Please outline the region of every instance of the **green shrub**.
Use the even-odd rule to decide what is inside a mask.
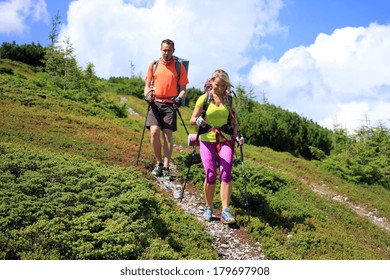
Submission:
[[[195,219],[188,220],[187,216],[178,211],[173,211],[172,206],[166,199],[153,190],[153,182],[146,179],[138,172],[131,168],[109,167],[99,163],[72,156],[64,157],[54,154],[33,152],[25,148],[7,144],[0,144],[0,241],[0,259],[163,259],[167,258],[184,259],[213,259],[217,258],[211,247],[210,237],[205,233]],[[164,252],[158,250],[164,247]]]

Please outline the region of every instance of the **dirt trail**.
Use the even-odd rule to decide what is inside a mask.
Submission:
[[[136,112],[133,108],[129,107],[128,109],[128,113],[132,115],[141,116],[138,112]],[[128,101],[128,99],[126,97],[122,96],[120,98],[120,104],[122,104]]]
[[[187,213],[197,218],[204,225],[205,231],[216,237],[212,245],[219,255],[222,260],[262,260],[266,259],[265,255],[262,252],[260,244],[251,242],[248,234],[245,228],[237,225],[229,226],[221,223],[219,219],[219,213],[214,210],[212,222],[205,222],[202,217],[204,208],[204,201],[201,194],[189,186],[187,185],[184,193],[184,197],[180,202],[181,193],[183,186],[178,180],[171,181],[161,178],[155,178],[160,188],[164,191]]]
[[[262,253],[261,244],[251,242],[245,227],[230,227],[219,222],[219,214],[215,210],[213,222],[205,222],[202,217],[204,204],[203,195],[191,187],[187,185],[184,194],[184,198],[181,202],[179,199],[183,185],[178,180],[171,182],[161,178],[156,178],[159,187],[163,190],[187,213],[198,218],[205,227],[207,232],[215,236],[215,240],[212,244],[220,256],[222,260],[257,260],[266,259],[266,256]],[[385,217],[377,217],[375,213],[375,209],[371,210],[364,206],[358,205],[349,201],[348,198],[337,193],[325,185],[318,185],[310,183],[301,178],[302,183],[308,186],[315,192],[330,199],[336,200],[347,205],[359,215],[368,219],[373,223],[389,232],[390,232],[390,225],[388,221]]]
[[[183,186],[179,180],[171,181],[161,178],[155,178],[159,187],[171,197],[176,203],[180,207],[187,213],[197,218],[204,226],[206,231],[215,237],[214,241],[212,245],[219,255],[222,260],[261,260],[266,259],[265,255],[262,252],[260,244],[251,242],[248,234],[245,228],[237,225],[233,226],[224,225],[219,220],[219,213],[214,210],[214,219],[210,222],[205,222],[202,217],[204,208],[204,204],[202,194],[188,186],[186,188],[184,195],[184,199],[179,200]],[[138,115],[133,109],[129,107],[128,110],[129,114]],[[128,102],[126,97],[120,97],[120,103]],[[171,165],[171,169],[174,173],[176,167]],[[181,150],[182,148],[175,145],[176,149]]]
[[[304,179],[299,179],[302,183],[309,186],[312,190],[320,195],[340,202],[345,204],[353,210],[360,216],[369,219],[373,223],[379,227],[384,229],[390,233],[390,223],[386,217],[379,217],[376,215],[377,209],[370,209],[366,206],[357,204],[349,201],[348,197],[339,194],[335,191],[332,190],[324,184],[320,185],[313,183],[311,183]]]

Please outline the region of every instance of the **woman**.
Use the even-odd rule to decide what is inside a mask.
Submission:
[[[191,125],[197,125],[200,130],[200,154],[205,172],[204,191],[205,200],[204,219],[209,222],[212,218],[213,200],[216,186],[217,166],[217,162],[219,163],[220,179],[221,184],[220,191],[222,205],[221,222],[230,224],[235,222],[235,218],[229,211],[232,189],[232,172],[234,149],[235,140],[239,129],[234,112],[235,103],[230,96],[230,91],[231,85],[228,74],[223,70],[216,70],[209,79],[210,83],[210,88],[206,89],[208,92],[199,97],[194,108],[190,121]],[[242,137],[240,143],[243,144],[243,139]],[[207,106],[204,105],[206,101]]]

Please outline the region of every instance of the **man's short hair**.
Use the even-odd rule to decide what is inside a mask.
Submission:
[[[174,48],[174,42],[170,39],[164,39],[161,43],[161,48],[163,44],[173,45],[172,46],[173,50]]]

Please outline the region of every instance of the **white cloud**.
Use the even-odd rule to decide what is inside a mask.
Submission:
[[[335,30],[332,35],[320,34],[312,45],[306,47],[302,46],[289,50],[276,62],[271,61],[264,58],[250,70],[249,81],[260,91],[265,91],[266,95],[270,102],[313,119],[313,120],[332,129],[334,120],[350,129],[354,129],[361,124],[365,116],[373,122],[390,122],[390,57],[387,53],[390,48],[390,26],[372,24],[366,28],[361,27],[357,28],[348,27]]]
[[[361,126],[366,124],[375,126],[380,124],[384,124],[385,119],[386,115],[384,112],[390,112],[390,103],[384,103],[380,101],[374,101],[369,103],[367,102],[352,102],[336,105],[339,112],[336,117],[328,117],[322,120],[320,124],[326,127],[333,127],[333,125],[337,123],[343,128],[347,128],[351,132]],[[389,124],[389,114],[387,114],[387,124]]]
[[[227,70],[235,84],[241,83],[252,88],[258,93],[261,101],[263,91],[271,103],[296,112],[321,124],[331,127],[335,119],[341,124],[354,128],[366,116],[374,122],[378,120],[385,122],[389,121],[390,87],[390,57],[386,54],[390,46],[390,26],[373,24],[367,27],[347,27],[335,30],[332,34],[319,34],[311,46],[299,46],[289,50],[277,61],[257,57],[264,43],[261,38],[271,35],[286,35],[287,29],[278,22],[279,13],[283,6],[283,0],[216,0],[212,1],[204,0],[80,0],[71,2],[67,15],[67,20],[60,33],[60,41],[69,36],[81,66],[85,67],[87,63],[94,63],[97,75],[107,78],[111,76],[129,76],[131,72],[131,64],[135,66],[135,72],[143,77],[149,63],[160,56],[160,41],[166,38],[172,38],[176,44],[176,55],[190,60],[189,74],[190,86],[200,87],[214,69],[221,68]],[[13,0],[0,3],[0,33],[27,32],[29,23],[42,20],[48,22],[49,17],[44,0]],[[248,75],[241,73],[255,62]]]
[[[61,30],[60,41],[69,36],[76,52],[77,58],[83,67],[90,62],[94,64],[97,75],[104,77],[115,76],[130,76],[130,61],[134,64],[136,73],[142,73],[143,78],[150,62],[160,57],[160,44],[163,39],[170,38],[175,42],[176,55],[190,60],[189,72],[190,86],[199,87],[215,69],[222,68],[228,71],[233,79],[238,79],[238,70],[248,63],[247,53],[255,43],[257,37],[284,31],[277,21],[278,12],[282,5],[280,0],[271,1],[267,0],[260,1],[256,0],[233,1],[215,0],[211,1],[201,0],[158,0],[154,1],[142,0],[125,1],[119,0],[99,0],[95,1],[79,0],[71,3],[68,12],[67,25]]]
[[[14,33],[21,33],[25,32],[29,29],[27,20],[29,19],[33,22],[40,21],[48,22],[49,18],[49,13],[48,13],[45,0],[12,0],[0,3],[0,33],[5,33],[9,34]]]

